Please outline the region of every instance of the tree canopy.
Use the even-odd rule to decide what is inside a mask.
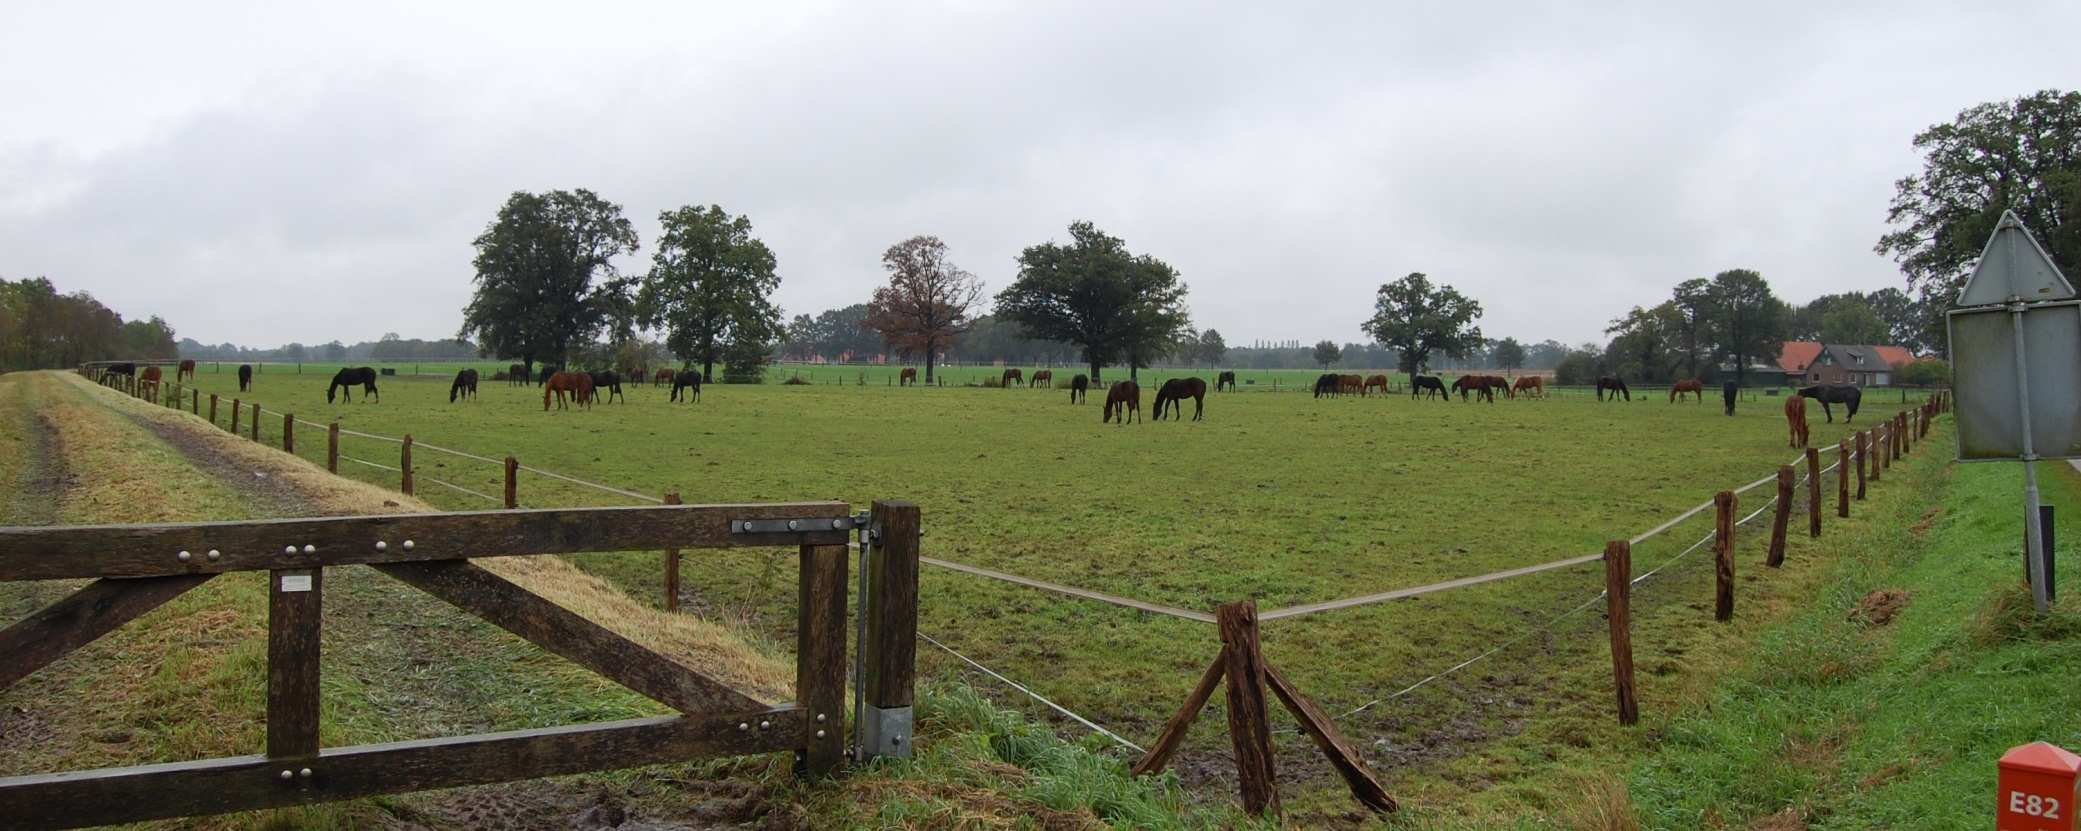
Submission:
[[[1774,360],[1782,346],[1789,309],[1774,293],[1761,275],[1749,269],[1733,269],[1717,273],[1710,283],[1707,292],[1709,315],[1706,327],[1722,355],[1733,362],[1737,380],[1742,379],[1749,365],[1761,358],[1768,357]]]
[[[1488,353],[1493,366],[1500,369],[1518,369],[1524,366],[1527,356],[1524,346],[1512,336],[1496,342]]]
[[[143,321],[127,321],[86,292],[61,293],[49,279],[40,277],[11,281],[0,278],[0,370],[71,367],[88,360],[173,358],[177,354],[171,327],[157,315]]]
[[[883,266],[889,273],[889,283],[876,289],[867,311],[866,324],[880,333],[887,342],[924,357],[926,385],[933,384],[935,363],[941,351],[974,326],[973,310],[983,289],[978,278],[949,261],[945,243],[935,236],[917,236],[889,247],[882,256]]]
[[[1126,362],[1132,371],[1166,352],[1190,320],[1183,303],[1187,288],[1174,268],[1152,256],[1131,254],[1121,239],[1103,233],[1087,220],[1070,225],[1071,242],[1066,245],[1050,242],[1028,247],[1019,256],[1019,277],[996,297],[996,313],[1042,339],[1071,343],[1079,346],[1096,382],[1105,363]]]
[[[1399,352],[1402,371],[1414,375],[1424,368],[1433,352],[1466,353],[1485,346],[1480,329],[1473,323],[1482,313],[1481,305],[1447,285],[1433,285],[1424,273],[1413,272],[1403,278],[1383,285],[1378,290],[1375,315],[1361,326],[1378,342]]]
[[[1341,350],[1335,342],[1330,340],[1321,340],[1313,346],[1313,360],[1325,369],[1341,360]]]
[[[464,310],[461,338],[475,337],[485,354],[519,358],[530,367],[539,360],[562,364],[574,343],[590,343],[617,310],[626,308],[631,281],[619,277],[612,263],[613,257],[638,250],[638,236],[618,205],[604,200],[589,190],[512,193],[495,218],[475,240],[475,294]],[[595,277],[607,278],[595,286]]]
[[[666,330],[666,346],[681,359],[701,365],[704,380],[713,380],[713,365],[720,359],[733,368],[729,380],[756,380],[749,364],[762,368],[772,343],[782,335],[780,312],[768,299],[779,284],[774,253],[753,235],[748,217],[731,215],[716,205],[706,207],[686,206],[661,213],[662,234],[635,304],[636,319],[645,326]]]

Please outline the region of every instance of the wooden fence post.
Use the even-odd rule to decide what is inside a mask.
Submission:
[[[1275,765],[1270,741],[1262,655],[1259,646],[1255,601],[1243,600],[1221,604],[1216,610],[1217,624],[1223,644],[1227,699],[1227,714],[1239,779],[1239,787],[1245,811],[1256,816],[1277,815],[1281,810],[1276,784]]]
[[[508,509],[517,508],[517,478],[518,462],[514,456],[508,455],[504,462],[504,506]]]
[[[1838,476],[1837,513],[1839,517],[1846,519],[1849,515],[1849,488],[1848,484],[1850,473],[1849,469],[1851,458],[1848,439],[1839,440],[1838,447],[1839,455],[1837,464]]]
[[[1791,465],[1781,465],[1777,477],[1777,499],[1775,507],[1773,527],[1765,564],[1773,568],[1781,566],[1784,559],[1787,532],[1795,481],[1795,471]]]
[[[283,451],[294,454],[294,418],[292,414],[285,413],[283,417]]]
[[[1608,626],[1614,673],[1618,722],[1624,725],[1637,724],[1638,712],[1635,690],[1632,649],[1630,643],[1630,587],[1631,583],[1630,542],[1623,540],[1608,541],[1604,555]]]
[[[333,473],[337,473],[338,467],[340,426],[336,419],[328,425],[328,432],[327,469]]]
[[[199,389],[191,389],[191,414],[200,415],[200,393]]]
[[[1715,495],[1715,531],[1714,544],[1716,579],[1715,619],[1719,621],[1731,620],[1734,609],[1734,565],[1733,554],[1735,526],[1734,514],[1738,503],[1736,496],[1731,490],[1722,490]]]
[[[676,612],[679,607],[681,552],[677,547],[665,550],[664,567],[664,609],[669,612]],[[671,505],[682,504],[680,494],[676,491],[664,493],[664,504]],[[508,495],[512,494],[509,486]],[[507,471],[511,471],[510,464]]]
[[[400,460],[401,484],[401,491],[407,495],[412,495],[414,491],[412,457],[413,437],[407,433],[402,440]]]
[[[1851,435],[1855,445],[1855,465],[1857,481],[1855,500],[1862,501],[1866,499],[1867,487],[1867,465],[1869,453],[1869,440],[1868,431],[1859,431]]]
[[[914,703],[918,581],[921,533],[920,506],[908,501],[877,501],[871,504],[870,548],[860,580],[864,589],[860,651],[860,711],[856,713],[856,731],[863,758],[879,755],[909,758],[908,738],[885,729],[884,714],[909,714]],[[896,718],[895,723],[908,723],[908,718]]]
[[[235,437],[238,433],[243,405],[240,399],[234,398],[231,410],[231,420],[230,431]]]
[[[270,570],[266,756],[285,763],[282,771],[286,780],[294,767],[302,782],[309,783],[309,767],[285,764],[291,761],[312,761],[319,753],[321,608],[323,572],[322,568]]]
[[[250,440],[256,442],[260,441],[259,431],[260,427],[261,406],[256,402],[251,403],[251,417],[249,425],[250,436]]]
[[[1822,526],[1821,488],[1822,484],[1818,450],[1809,446],[1805,453],[1807,465],[1809,514],[1809,537],[1820,538]]]
[[[1874,427],[1874,463],[1872,479],[1875,483],[1881,479],[1883,469],[1890,468],[1890,459],[1889,450],[1891,442],[1887,422],[1882,422]]]
[[[843,767],[846,738],[843,728],[846,684],[847,545],[800,545],[796,699],[805,712],[802,740],[804,770],[811,777],[827,775]]]
[[[208,417],[214,426],[216,423],[218,404],[218,396],[212,392],[209,400],[210,404]]]

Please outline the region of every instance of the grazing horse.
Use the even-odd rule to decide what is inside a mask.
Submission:
[[[1102,417],[1102,424],[1112,420],[1118,406],[1120,417],[1119,424],[1125,424],[1132,418],[1138,418],[1139,412],[1140,389],[1136,382],[1130,380],[1116,382],[1109,388]]]
[[[1491,403],[1495,403],[1497,391],[1502,391],[1507,398],[1511,395],[1511,387],[1509,381],[1499,376],[1487,375],[1473,376],[1469,387],[1481,398]]]
[[[1017,368],[1007,368],[1002,375],[999,387],[1010,388],[1014,382],[1024,382],[1023,374],[1021,370]]]
[[[1412,399],[1422,395],[1436,395],[1442,400],[1449,400],[1450,395],[1441,379],[1435,376],[1414,375],[1411,380]]]
[[[1739,382],[1732,380],[1724,381],[1722,389],[1726,415],[1731,416],[1735,415],[1735,408],[1740,389]]]
[[[1388,378],[1383,374],[1376,374],[1365,378],[1364,385],[1362,391],[1362,395],[1369,394],[1372,389],[1377,387],[1384,396],[1388,391]]]
[[[1202,420],[1203,408],[1203,400],[1207,390],[1203,380],[1195,377],[1166,380],[1157,392],[1153,409],[1155,420],[1163,420],[1166,406],[1172,406],[1176,409],[1178,420],[1183,420],[1182,411],[1182,401],[1186,396],[1195,400],[1195,414],[1191,420],[1196,421]]]
[[[623,403],[626,403],[626,398],[621,389],[621,376],[613,370],[608,370],[593,374],[593,383],[595,389],[602,392],[603,397],[610,401],[617,396],[621,397]]]
[[[1626,401],[1630,403],[1630,391],[1624,381],[1616,376],[1602,376],[1597,379],[1597,386],[1596,393],[1599,401],[1605,400],[1605,394],[1607,390],[1612,391],[1611,400],[1617,400],[1622,394]]]
[[[697,403],[700,396],[702,384],[702,375],[699,371],[688,370],[677,373],[673,379],[673,384],[669,400],[673,402],[680,402],[683,389],[691,389],[687,397],[690,403]]]
[[[1675,381],[1671,388],[1669,400],[1671,404],[1679,399],[1684,393],[1691,393],[1695,395],[1697,403],[1702,403],[1703,391],[1702,381],[1696,378]]]
[[[116,363],[105,365],[102,370],[104,375],[119,375],[135,377],[136,373],[136,367],[134,363]]]
[[[510,385],[523,385],[531,382],[527,365],[518,363],[510,364],[505,376]]]
[[[899,374],[899,386],[909,386],[917,383],[918,379],[918,374],[916,368],[903,368]]]
[[[139,375],[140,385],[145,388],[147,394],[156,396],[160,384],[163,377],[162,372],[158,366],[148,366],[143,369]]]
[[[1337,396],[1341,393],[1341,383],[1340,378],[1337,374],[1327,373],[1319,376],[1314,386],[1314,397],[1319,399],[1325,395]]]
[[[237,376],[239,384],[239,391],[244,392],[249,390],[252,381],[253,373],[253,367],[249,364],[241,364],[237,370]]]
[[[1222,371],[1217,375],[1216,391],[1232,390],[1236,385],[1236,377],[1234,371]]]
[[[1545,398],[1544,381],[1543,376],[1532,375],[1518,378],[1511,388],[1510,393],[1513,398],[1520,393],[1541,398]]]
[[[185,359],[180,361],[177,370],[177,381],[192,381],[196,371],[196,362],[192,359]]]
[[[543,379],[544,399],[544,411],[549,409],[551,395],[554,394],[558,409],[567,409],[565,393],[570,393],[570,402],[583,407],[590,407],[593,385],[591,377],[585,373],[559,371],[549,375]]]
[[[1476,399],[1485,399],[1493,403],[1494,395],[1489,381],[1493,376],[1462,375],[1457,377],[1451,387],[1452,392],[1458,394],[1464,402],[1469,399],[1469,393],[1473,394]],[[1507,390],[1507,383],[1503,387]]]
[[[1350,394],[1363,394],[1364,380],[1362,376],[1354,374],[1338,375],[1340,392]]]
[[[344,368],[338,371],[329,385],[327,396],[328,403],[332,403],[336,393],[343,393],[351,403],[351,386],[357,384],[362,385],[365,401],[369,395],[375,395],[380,404],[380,394],[376,383],[377,373],[374,368],[365,366],[357,368]],[[246,373],[246,367],[241,366],[242,380]]]
[[[1072,404],[1083,403],[1086,399],[1090,380],[1085,374],[1076,374],[1071,381],[1071,395],[1070,399]]]
[[[1047,369],[1038,370],[1032,375],[1028,385],[1030,389],[1042,387],[1052,389],[1052,371]]]
[[[1846,423],[1854,419],[1861,401],[1861,388],[1851,384],[1818,384],[1798,389],[1798,397],[1813,398],[1821,403],[1828,422],[1832,423],[1832,411],[1829,404],[1836,403],[1846,404]]]
[[[474,369],[464,369],[458,372],[451,385],[450,399],[451,403],[457,402],[458,397],[469,398],[475,398],[479,379],[478,371]]]
[[[652,381],[652,386],[670,383],[674,380],[676,373],[672,370],[668,368],[661,368],[655,374]]]
[[[1795,395],[1787,397],[1784,406],[1784,411],[1788,424],[1790,435],[1790,446],[1794,448],[1805,448],[1809,442],[1809,428],[1806,418],[1805,397]]]

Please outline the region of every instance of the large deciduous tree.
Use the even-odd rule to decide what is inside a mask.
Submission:
[[[1425,367],[1432,353],[1463,354],[1481,349],[1485,344],[1480,329],[1473,323],[1482,313],[1481,305],[1446,284],[1433,285],[1424,273],[1412,272],[1404,278],[1382,285],[1377,292],[1375,315],[1360,327],[1379,343],[1398,351],[1402,371],[1413,377]]]
[[[1121,239],[1106,234],[1086,220],[1070,225],[1071,242],[1066,245],[1050,242],[1026,248],[1019,256],[1019,277],[996,297],[996,313],[1040,338],[1078,345],[1097,383],[1104,363],[1125,360],[1133,378],[1136,370],[1167,350],[1190,321],[1183,302],[1187,289],[1174,268],[1152,256],[1131,254]]]
[[[2081,93],[2046,90],[2008,101],[1984,103],[1964,110],[1951,123],[1935,125],[1914,136],[1914,146],[1925,156],[1923,173],[1900,179],[1886,219],[1897,229],[1880,237],[1875,250],[1899,261],[1910,287],[1941,309],[1950,307],[2004,210],[2014,210],[2062,270],[2071,275],[2081,268]]]
[[[703,207],[687,206],[661,213],[662,233],[634,307],[637,321],[648,327],[665,329],[667,347],[682,359],[701,366],[704,381],[714,381],[714,364],[721,359],[730,367],[758,362],[782,332],[780,311],[768,299],[779,284],[774,253],[753,235],[748,217],[730,215],[718,206]],[[754,380],[749,366],[731,374],[734,380]]]
[[[475,294],[465,309],[461,337],[474,338],[486,354],[520,358],[531,372],[536,360],[563,364],[573,343],[589,343],[627,302],[631,281],[618,276],[611,259],[638,249],[638,236],[619,205],[606,201],[587,189],[541,193],[514,192],[500,209],[494,221],[475,239]],[[595,286],[595,277],[606,278]]]
[[[1315,344],[1312,353],[1313,360],[1326,369],[1340,360],[1342,356],[1341,348],[1333,341],[1325,339]]]
[[[1701,277],[1680,282],[1673,290],[1671,303],[1679,318],[1676,333],[1680,336],[1674,347],[1682,358],[1686,378],[1701,378],[1699,363],[1701,355],[1708,351],[1709,336],[1707,331],[1711,305],[1710,283]]]
[[[1776,356],[1782,347],[1789,309],[1774,293],[1761,275],[1749,269],[1732,269],[1718,274],[1710,281],[1707,292],[1708,304],[1707,328],[1720,352],[1734,362],[1737,382],[1742,381],[1750,362],[1762,356]]]
[[[983,289],[977,277],[948,261],[946,244],[935,236],[917,236],[888,247],[881,260],[889,275],[889,284],[877,288],[868,306],[867,325],[879,332],[888,343],[922,354],[925,364],[925,384],[933,384],[935,363],[941,350],[950,346],[957,337],[970,331],[974,324],[973,309]]]

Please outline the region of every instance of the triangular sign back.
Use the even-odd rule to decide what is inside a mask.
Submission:
[[[2013,296],[2025,302],[2074,299],[2077,293],[2014,212],[2005,211],[1984,250],[1975,269],[1956,301],[1957,306],[1966,307],[2005,303]]]

